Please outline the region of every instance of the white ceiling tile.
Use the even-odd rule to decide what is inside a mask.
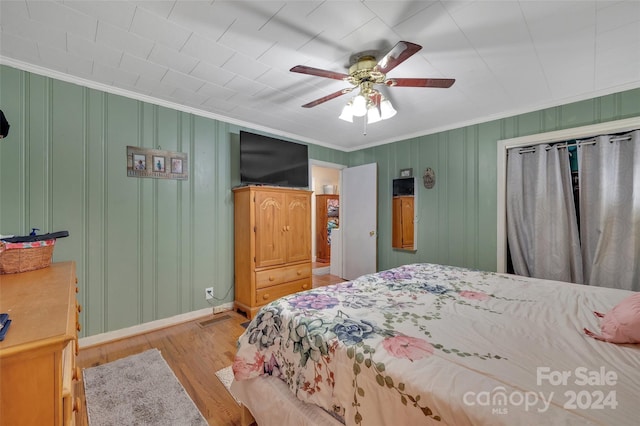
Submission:
[[[94,62],[93,67],[93,75],[98,81],[105,82],[109,84],[113,84],[115,82],[124,82],[132,87],[138,79],[138,75],[124,70],[112,67],[107,66],[96,62]]]
[[[633,0],[614,3],[610,2],[605,7],[598,9],[597,16],[597,24],[598,32],[604,32],[631,24],[634,24],[638,27],[640,27],[640,1]]]
[[[223,86],[235,76],[235,73],[221,68],[204,62],[199,62],[194,68],[191,72],[191,75],[195,77],[211,83]]]
[[[373,0],[373,1],[366,0],[362,3],[369,9],[382,21],[389,27],[394,27],[410,18],[414,15],[425,9],[437,1],[427,1],[411,2],[407,1],[401,2],[386,2]]]
[[[96,41],[116,49],[125,51],[134,56],[145,58],[149,56],[154,45],[153,41],[145,39],[137,35],[124,30],[109,23],[105,22],[99,22],[97,32]]]
[[[256,30],[252,29],[250,30],[235,22],[218,40],[219,43],[238,52],[241,52],[245,55],[252,58],[257,58],[262,54],[270,47],[274,44],[274,42],[263,39]]]
[[[92,61],[84,58],[78,57],[63,50],[47,46],[47,47],[38,46],[39,56],[47,68],[51,68],[64,73],[68,73],[68,69],[77,69],[82,70],[85,72],[92,69]]]
[[[166,19],[170,15],[172,11],[175,7],[176,3],[180,3],[183,1],[177,2],[174,0],[133,0],[128,2],[140,9],[144,9],[146,11],[158,16]],[[200,0],[195,0],[198,1],[205,3]],[[191,1],[193,0],[186,0]]]
[[[105,65],[113,67],[118,67],[123,55],[123,51],[95,42],[73,34],[68,34],[67,39],[67,49],[70,53],[80,57],[96,57],[96,61],[103,63]]]
[[[195,1],[178,1],[173,8],[168,18],[170,21],[190,30],[204,38],[218,40],[221,36],[240,14],[239,5],[229,1],[219,2]]]
[[[200,87],[204,86],[204,81],[183,73],[177,72],[173,70],[169,70],[162,79],[161,83],[169,87],[181,87],[194,92],[198,91]]]
[[[118,2],[101,0],[94,1],[80,0],[64,0],[64,4],[86,15],[92,16],[96,18],[98,22],[107,22],[120,28],[125,30],[129,30],[135,12],[136,6],[127,2],[119,1]]]
[[[178,51],[160,44],[156,44],[149,55],[148,60],[186,74],[189,74],[199,62],[196,58],[182,53]]]
[[[160,82],[167,72],[168,68],[135,56],[125,53],[120,63],[120,68],[125,71],[134,74],[143,75],[145,80],[148,79],[156,82]]]
[[[278,40],[279,44],[295,50],[317,36],[325,26],[315,24],[308,19],[308,15],[323,3],[323,0],[315,0],[313,1],[299,1],[287,2],[284,6],[279,8],[261,27],[259,31],[262,37],[272,40]]]
[[[40,1],[36,2],[28,2],[28,8],[30,17],[35,21],[53,26],[63,27],[68,32],[76,34],[89,39],[94,39],[97,26],[97,19],[93,17],[80,12],[57,1]]]
[[[238,75],[233,79],[224,86],[237,92],[241,91],[245,93],[249,96],[253,96],[254,95],[265,88],[266,86],[260,82]]]
[[[18,20],[12,20],[8,19],[2,26],[3,32],[8,33],[23,39],[31,39],[35,40],[41,44],[45,44],[55,48],[65,50],[66,48],[66,32],[54,26],[45,23],[37,22],[28,18]],[[7,3],[2,0],[1,4]]]
[[[188,90],[182,87],[178,86],[171,94],[171,98],[174,102],[182,104],[189,106],[197,107],[201,105],[208,100],[208,97],[190,90]]]
[[[40,61],[38,48],[35,41],[15,36],[11,34],[8,34],[4,32],[0,32],[0,55],[12,58],[29,63],[36,63]]]
[[[134,33],[145,39],[153,40],[158,44],[162,44],[176,50],[180,50],[185,43],[191,33],[191,31],[173,23],[166,19],[139,7],[137,8],[131,25],[130,32]]]
[[[271,46],[270,48],[257,58],[260,62],[272,68],[277,68],[281,70],[288,70],[297,65],[306,63],[312,59],[301,52],[281,44],[278,43]]]
[[[245,77],[249,79],[254,79],[267,71],[270,68],[266,65],[258,63],[246,56],[241,54],[236,54],[227,61],[222,67],[223,69]]]
[[[330,37],[334,40],[340,40],[375,17],[374,13],[359,1],[325,1],[307,15],[307,21],[316,28],[321,29],[322,33]]]
[[[206,83],[197,91],[202,95],[209,98],[213,98],[214,101],[218,99],[225,100],[230,98],[235,95],[236,91],[229,88],[214,84]]]
[[[192,34],[187,41],[181,51],[181,52],[197,58],[212,65],[220,66],[226,62],[234,55],[235,51],[217,43],[214,40],[202,37],[196,34]]]
[[[27,3],[23,1],[0,1],[0,25],[5,26],[9,26],[12,28],[19,27],[19,23],[24,21],[30,19],[27,7]]]
[[[531,40],[528,29],[518,2],[490,2],[480,1],[452,13],[452,17],[459,28],[476,49],[494,49],[506,43],[510,45],[519,45],[529,43]]]

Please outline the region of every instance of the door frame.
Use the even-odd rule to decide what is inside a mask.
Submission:
[[[342,193],[342,170],[349,167],[347,165],[312,159],[309,159],[308,171],[309,175],[309,190],[314,191],[312,186],[313,176],[312,170],[313,166],[325,168],[335,169],[339,170],[338,194]],[[312,216],[311,225],[312,245],[312,250],[311,257],[312,261],[315,261],[315,231],[315,217]],[[311,211],[315,213],[315,192],[312,194]],[[341,223],[341,219],[342,209],[339,209],[339,223]]]
[[[497,157],[497,224],[496,255],[496,272],[506,272],[507,262],[506,204],[506,178],[507,150],[511,148],[529,146],[547,143],[559,142],[569,140],[587,138],[603,134],[625,132],[640,128],[640,117],[631,118],[584,126],[502,140],[498,140]]]

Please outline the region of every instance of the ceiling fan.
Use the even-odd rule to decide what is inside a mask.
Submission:
[[[295,66],[289,71],[305,74],[345,81],[353,86],[338,91],[303,105],[304,109],[313,107],[350,92],[357,88],[361,92],[346,105],[340,118],[351,121],[353,116],[367,116],[369,124],[395,115],[395,111],[388,100],[374,87],[378,85],[384,85],[388,87],[421,87],[450,88],[456,79],[432,78],[387,78],[387,73],[418,52],[422,46],[406,41],[400,41],[387,53],[377,61],[374,52],[364,52],[352,56],[351,65],[347,74],[300,65]]]

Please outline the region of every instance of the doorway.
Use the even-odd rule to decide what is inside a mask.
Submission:
[[[341,171],[347,166],[314,160],[310,160],[310,188],[313,192],[312,201],[312,262],[314,275],[325,275],[331,273],[332,237],[335,229],[339,229],[340,217],[340,205]]]

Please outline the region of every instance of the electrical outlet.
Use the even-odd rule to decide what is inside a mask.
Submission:
[[[205,289],[205,294],[206,300],[208,300],[213,299],[214,295],[213,287],[209,287]]]

